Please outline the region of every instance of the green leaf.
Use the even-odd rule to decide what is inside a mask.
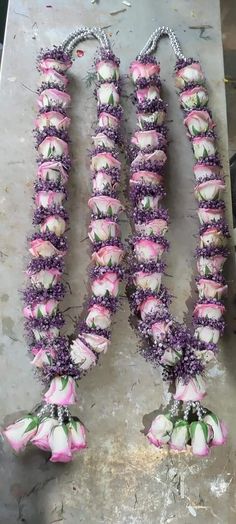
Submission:
[[[110,258],[107,265],[109,266],[107,267],[112,267],[112,261]]]
[[[51,156],[52,153],[51,144],[49,146],[47,155],[48,157]]]
[[[109,206],[107,211],[107,215],[110,217],[114,216],[113,215],[112,208],[113,207]]]
[[[68,435],[69,430],[68,425],[64,424],[62,424],[62,427],[66,435],[67,437]]]
[[[100,238],[95,232],[94,235],[96,242],[99,242],[100,240]]]
[[[77,421],[72,418],[70,421],[71,426],[75,429],[76,432],[77,428]]]
[[[187,426],[189,425],[187,421],[180,419],[178,420],[177,420],[174,426],[176,428],[185,426],[189,427]]]
[[[192,126],[192,129],[191,134],[195,136],[198,136],[196,135],[200,134],[200,130],[199,132],[195,127],[196,126]]]
[[[198,107],[198,108],[202,106],[200,105],[202,105],[198,94],[196,95],[196,99],[197,103],[196,101],[196,107]]]
[[[204,147],[203,153],[202,157],[204,158],[208,157],[208,153],[206,148]]]
[[[211,275],[211,272],[207,265],[205,267],[205,276],[207,276]]]
[[[144,207],[145,210],[149,210],[150,208],[150,200],[148,197]]]
[[[38,417],[32,417],[32,420],[31,421],[25,430],[24,433],[28,432],[32,430],[36,427],[38,427],[39,422]]]
[[[63,391],[66,387],[68,382],[69,377],[67,375],[66,377],[62,376],[61,378],[62,388],[61,390]]]
[[[114,105],[114,100],[113,93],[111,93],[108,100],[108,104],[110,105]]]
[[[43,318],[43,315],[40,309],[38,309],[37,313],[37,317],[38,319]]]

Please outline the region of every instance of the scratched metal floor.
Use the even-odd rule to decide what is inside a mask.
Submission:
[[[89,430],[89,449],[68,466],[49,464],[44,454],[32,448],[19,458],[14,456],[5,443],[1,442],[0,473],[0,524],[46,524],[60,522],[67,524],[87,523],[92,524],[152,524],[183,523],[234,524],[236,519],[235,486],[235,427],[236,363],[234,321],[235,266],[233,255],[227,266],[230,291],[228,302],[227,329],[219,362],[210,371],[208,405],[226,419],[230,429],[229,442],[225,448],[215,449],[207,460],[201,460],[185,455],[168,455],[149,446],[140,431],[149,413],[158,408],[162,397],[162,387],[159,374],[137,354],[137,341],[128,324],[128,306],[125,298],[114,322],[112,347],[97,369],[91,372],[80,384],[80,400],[76,410]],[[29,409],[40,399],[40,385],[33,378],[24,340],[19,291],[23,284],[27,235],[30,231],[32,184],[35,167],[35,158],[31,133],[35,112],[35,89],[37,78],[34,63],[38,49],[61,41],[75,26],[85,24],[107,26],[115,45],[115,50],[122,60],[122,71],[125,75],[129,64],[156,25],[167,24],[174,27],[183,45],[185,53],[199,57],[207,74],[212,108],[218,125],[219,143],[228,182],[227,131],[219,3],[215,0],[201,0],[131,1],[132,7],[116,16],[108,13],[124,8],[121,1],[100,0],[99,5],[93,5],[87,0],[75,0],[69,3],[64,0],[50,1],[51,8],[42,0],[11,0],[2,73],[0,108],[2,132],[0,143],[1,161],[1,264],[0,268],[2,333],[1,342],[1,391],[0,414],[3,425]],[[190,320],[195,295],[193,289],[195,270],[193,255],[198,227],[193,196],[192,155],[183,131],[182,119],[171,77],[174,59],[167,42],[160,42],[160,56],[164,85],[164,94],[169,104],[170,143],[167,176],[168,200],[172,222],[169,234],[172,248],[168,258],[170,276],[166,283],[177,297],[171,310],[181,319]],[[81,306],[86,289],[86,271],[89,248],[85,238],[89,219],[86,204],[89,193],[88,160],[85,154],[95,114],[95,105],[91,90],[89,94],[83,81],[96,46],[90,42],[83,45],[85,56],[74,67],[71,85],[73,103],[71,136],[74,167],[71,177],[69,205],[71,228],[69,235],[70,251],[68,262],[69,279],[72,292],[65,301],[65,308]],[[212,25],[206,34],[210,39],[202,38],[196,26]],[[76,308],[68,311],[68,330],[71,331]],[[130,99],[123,97],[127,115],[133,115]],[[124,215],[123,231],[125,238],[129,231],[127,220]],[[232,217],[229,187],[227,197],[230,223]],[[125,79],[125,94],[130,94],[131,84]],[[126,134],[131,130],[133,118],[129,118]],[[125,164],[122,182],[125,188]]]

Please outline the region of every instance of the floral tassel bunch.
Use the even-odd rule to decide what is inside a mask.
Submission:
[[[33,221],[37,231],[29,241],[29,250],[32,257],[27,270],[31,285],[24,292],[25,306],[23,312],[26,319],[26,328],[33,357],[32,363],[41,374],[43,381],[50,385],[44,397],[45,404],[34,414],[27,416],[5,429],[5,436],[16,451],[20,451],[30,442],[40,448],[52,453],[50,460],[54,462],[67,462],[73,459],[73,453],[86,447],[85,429],[79,420],[70,414],[68,407],[76,402],[76,381],[97,363],[99,354],[107,351],[110,335],[111,316],[117,305],[118,286],[122,277],[121,262],[123,253],[117,216],[123,208],[116,195],[120,173],[120,163],[117,158],[119,138],[118,127],[122,112],[119,103],[119,61],[110,50],[102,49],[96,64],[98,80],[97,93],[99,122],[93,139],[94,145],[91,161],[93,195],[88,204],[92,212],[92,218],[89,228],[89,237],[93,245],[91,279],[91,297],[85,321],[80,323],[77,337],[71,345],[68,338],[60,334],[60,329],[64,323],[63,315],[57,309],[65,291],[62,282],[63,258],[67,250],[65,233],[68,216],[63,204],[66,198],[66,187],[71,163],[68,148],[68,129],[70,122],[66,112],[71,100],[66,88],[68,81],[66,71],[72,65],[70,57],[60,47],[41,53],[38,63],[41,79],[38,98],[39,115],[36,120],[36,146],[39,156],[37,178],[35,185],[35,212]]]

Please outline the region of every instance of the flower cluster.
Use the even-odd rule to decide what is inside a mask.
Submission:
[[[120,163],[117,157],[119,138],[118,128],[122,112],[119,102],[119,61],[111,51],[102,49],[96,63],[97,78],[98,126],[93,137],[94,148],[91,155],[92,195],[88,203],[92,216],[88,235],[93,245],[92,260],[94,267],[91,273],[91,296],[86,319],[79,325],[77,337],[72,344],[60,332],[64,319],[58,308],[65,291],[62,281],[63,259],[68,249],[65,235],[68,217],[64,205],[66,197],[66,185],[69,175],[70,161],[68,145],[68,130],[70,119],[65,112],[72,101],[66,90],[68,79],[65,72],[71,65],[71,57],[56,47],[40,54],[38,68],[41,74],[41,84],[37,100],[39,111],[35,124],[36,147],[39,157],[34,199],[35,209],[33,222],[37,230],[29,240],[29,251],[32,257],[28,265],[27,274],[31,282],[23,294],[25,304],[23,311],[31,351],[33,356],[32,365],[39,370],[44,382],[49,383],[49,388],[44,397],[45,404],[37,414],[27,416],[6,429],[5,434],[12,447],[19,452],[29,441],[38,447],[52,452],[51,461],[67,462],[72,459],[73,452],[86,447],[85,432],[81,423],[70,415],[68,407],[76,402],[76,381],[97,363],[99,354],[106,352],[109,344],[111,317],[117,306],[119,283],[122,277],[121,263],[123,252],[117,220],[122,207],[116,195],[120,172]]]

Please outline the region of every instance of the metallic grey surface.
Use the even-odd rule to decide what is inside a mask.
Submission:
[[[233,524],[236,519],[235,484],[235,405],[236,381],[234,281],[235,268],[233,254],[227,266],[230,291],[228,302],[227,329],[222,346],[221,362],[210,369],[208,405],[227,421],[230,431],[227,447],[213,449],[210,458],[201,460],[184,454],[176,455],[158,451],[149,445],[141,432],[143,415],[146,424],[149,414],[161,405],[162,387],[159,375],[137,352],[137,340],[128,323],[128,306],[125,298],[114,322],[112,344],[110,350],[80,384],[77,413],[88,428],[88,450],[77,456],[72,465],[49,464],[43,452],[31,448],[21,457],[15,456],[6,443],[2,442],[0,463],[1,523],[14,524],[18,522],[33,524],[65,523],[118,524],[182,523]],[[0,111],[1,117],[1,247],[1,315],[2,319],[1,356],[1,419],[3,426],[39,402],[41,387],[33,376],[24,339],[19,289],[23,287],[26,258],[26,236],[31,232],[32,200],[32,187],[35,170],[35,155],[31,133],[36,110],[35,93],[38,77],[35,60],[39,48],[60,43],[78,26],[107,26],[117,55],[121,57],[121,71],[126,76],[130,62],[138,54],[152,32],[159,25],[173,26],[185,54],[199,58],[207,75],[211,106],[218,128],[219,144],[228,184],[227,141],[223,68],[218,0],[192,0],[131,0],[132,6],[126,8],[120,0],[101,0],[96,5],[87,0],[53,0],[49,3],[41,0],[11,0],[2,68]],[[170,130],[169,162],[167,172],[168,204],[172,222],[168,236],[171,244],[166,282],[175,296],[172,312],[190,323],[195,294],[194,287],[195,265],[193,254],[199,224],[195,213],[196,205],[193,195],[192,153],[183,128],[182,119],[172,79],[174,55],[167,41],[161,41],[159,47],[164,94],[169,106],[168,119]],[[89,216],[86,204],[90,191],[88,150],[90,146],[91,125],[95,122],[95,103],[92,88],[86,87],[84,79],[91,65],[96,46],[92,40],[79,45],[85,52],[84,57],[75,60],[71,78],[72,114],[71,138],[74,166],[70,181],[69,207],[71,224],[69,235],[70,252],[67,261],[68,280],[72,291],[64,301],[64,308],[73,307],[67,312],[68,330],[72,330],[74,318],[81,310],[87,287],[86,271],[89,258],[89,244],[86,239]],[[132,90],[130,81],[124,77],[125,137],[134,125],[132,104],[127,96]],[[124,214],[123,230],[125,238],[130,230]],[[201,38],[199,26],[212,26],[204,31]],[[228,211],[231,207],[229,187],[227,194]],[[125,162],[122,180],[125,188]],[[111,15],[122,8],[127,11]]]

